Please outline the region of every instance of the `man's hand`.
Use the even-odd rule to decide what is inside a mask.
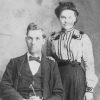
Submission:
[[[85,96],[86,100],[93,100],[93,93],[87,92],[86,91]]]

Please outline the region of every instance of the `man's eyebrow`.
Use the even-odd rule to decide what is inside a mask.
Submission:
[[[27,37],[32,39],[32,37],[31,36],[27,36]]]
[[[61,17],[66,17],[63,15],[61,15]]]

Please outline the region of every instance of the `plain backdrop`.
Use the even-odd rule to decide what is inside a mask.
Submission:
[[[100,78],[100,36],[100,0],[0,0],[0,81],[6,66],[10,59],[11,58],[19,56],[23,54],[27,51],[27,49],[25,41],[25,37],[27,25],[31,22],[35,22],[38,26],[44,29],[46,35],[49,36],[49,34],[53,31],[59,31],[60,29],[59,21],[57,19],[54,13],[54,10],[58,4],[59,1],[72,1],[76,4],[77,8],[79,11],[80,12],[77,25],[76,28],[80,30],[86,32],[84,33],[88,34],[93,44],[93,48],[95,61],[95,68],[98,78]],[[100,82],[98,82],[97,86],[95,89],[95,91],[94,100],[100,100]]]

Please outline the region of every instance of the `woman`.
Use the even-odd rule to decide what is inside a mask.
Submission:
[[[97,76],[95,75],[94,64],[94,60],[92,48],[92,44],[87,34],[85,34],[82,32],[74,28],[77,21],[79,13],[75,5],[71,2],[60,2],[58,7],[55,9],[55,13],[61,24],[62,28],[60,32],[56,33],[56,32],[52,34],[50,39],[52,43],[52,56],[57,60],[61,76],[64,89],[64,93],[63,100],[83,100],[85,96],[86,98],[86,99],[90,100],[93,99],[93,91],[97,83]]]

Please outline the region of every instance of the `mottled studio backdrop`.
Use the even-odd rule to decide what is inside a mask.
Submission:
[[[59,1],[66,1],[64,0],[0,0],[0,80],[9,60],[11,57],[15,57],[23,54],[26,52],[27,48],[26,49],[25,38],[26,28],[29,23],[33,21],[34,22],[44,29],[47,35],[49,35],[51,31],[57,31],[61,28],[60,27],[59,23],[54,13],[54,10],[57,5]],[[77,9],[78,7],[80,13],[79,20],[77,24],[77,29],[79,29],[87,33],[91,39],[92,40],[94,52],[95,62],[96,73],[100,80],[100,0],[70,0],[68,1],[72,1],[77,5]],[[99,81],[97,86],[95,89],[95,100],[100,100],[100,81]],[[67,1],[69,0],[65,0]]]

